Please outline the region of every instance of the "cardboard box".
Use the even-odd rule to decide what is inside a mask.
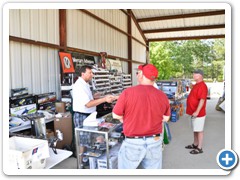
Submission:
[[[56,112],[61,113],[65,113],[66,111],[66,103],[64,102],[56,102],[55,105]]]
[[[20,137],[13,137],[9,138],[9,166],[13,169],[41,169],[45,167],[46,163],[46,158],[50,157],[49,152],[48,141],[46,140],[37,139]]]
[[[57,135],[56,132],[56,130],[59,130],[63,135],[63,139],[62,141],[58,141],[56,147],[60,149],[61,149],[66,145],[71,145],[72,141],[73,128],[72,125],[72,115],[70,113],[66,113],[62,115],[64,116],[60,118],[55,118],[54,121],[54,130],[55,136]],[[68,117],[65,117],[66,116]]]

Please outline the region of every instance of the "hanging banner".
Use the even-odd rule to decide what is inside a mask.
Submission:
[[[76,53],[77,52],[72,52],[72,57],[74,64],[81,66],[84,65],[93,65],[95,64],[94,57],[95,56],[90,56],[82,54]]]

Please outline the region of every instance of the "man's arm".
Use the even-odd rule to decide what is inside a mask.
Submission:
[[[123,122],[123,116],[116,115],[116,114],[112,112],[112,116],[114,119],[118,119],[122,124]]]
[[[89,101],[87,104],[84,105],[88,108],[96,106],[105,102],[111,103],[114,99],[115,101],[115,97],[111,95],[106,95],[105,97],[98,99]]]

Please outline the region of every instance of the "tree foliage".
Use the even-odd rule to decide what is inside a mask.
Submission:
[[[157,67],[159,71],[159,75],[158,79],[163,80],[173,78],[192,78],[192,71],[195,69],[203,69],[205,73],[205,78],[213,80],[214,79],[218,80],[218,81],[223,79],[223,71],[225,59],[225,44],[224,39],[217,39],[215,40],[195,40],[177,41],[155,42],[150,43],[150,61]]]

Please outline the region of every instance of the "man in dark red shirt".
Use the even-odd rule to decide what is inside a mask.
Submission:
[[[169,101],[166,95],[161,91],[157,89],[153,86],[155,80],[158,76],[158,70],[154,65],[150,64],[142,65],[138,66],[137,78],[139,85],[129,88],[123,91],[118,100],[113,110],[113,118],[118,119],[123,122],[123,131],[125,138],[119,152],[118,157],[118,169],[136,169],[140,164],[142,168],[155,169],[162,169],[162,121],[168,121],[170,114],[170,108]]]
[[[196,154],[203,153],[202,147],[203,143],[203,133],[205,120],[206,114],[206,101],[208,92],[208,88],[203,80],[203,71],[199,69],[193,72],[193,78],[196,82],[196,83],[191,90],[191,91],[187,99],[187,107],[186,112],[191,118],[191,123],[193,130],[194,140],[193,144],[189,145],[184,148],[188,149],[194,149],[189,152],[192,154]]]

